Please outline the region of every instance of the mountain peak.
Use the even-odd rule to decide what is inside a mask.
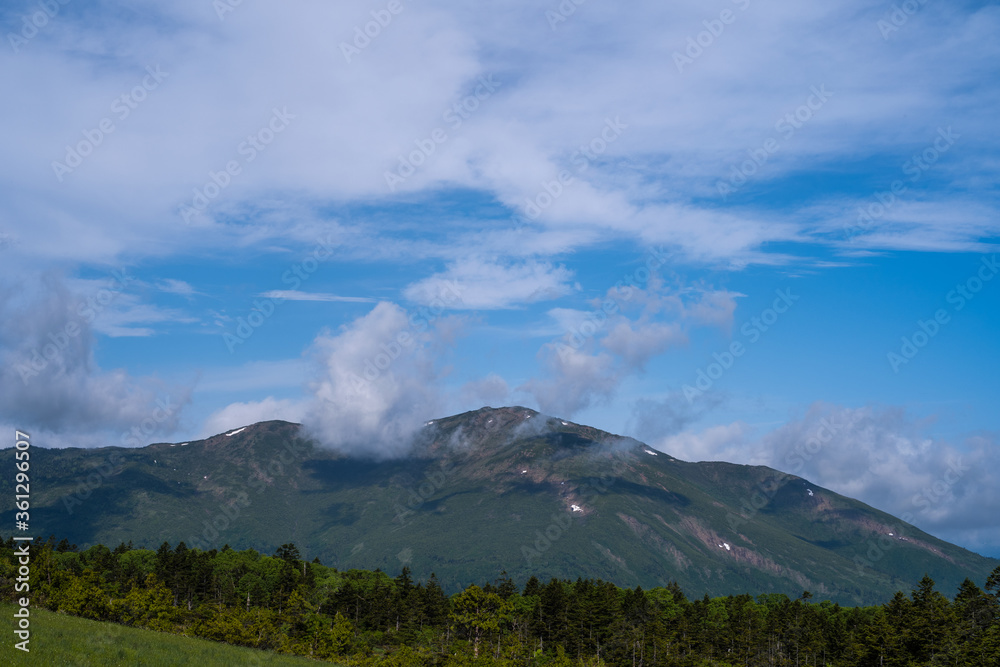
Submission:
[[[521,446],[531,442],[544,442],[557,448],[573,447],[612,446],[619,450],[623,444],[629,447],[644,446],[637,441],[559,418],[546,415],[522,406],[514,406],[494,408],[488,407],[426,422],[423,435],[426,442],[439,445],[445,442],[461,449],[470,449],[496,451],[509,446]]]
[[[519,425],[540,416],[539,412],[519,406],[503,407],[495,408],[486,406],[479,409],[447,417],[431,420],[425,423],[425,427],[435,427],[439,429],[446,429],[460,426],[466,429],[472,429],[478,431],[494,431],[515,428]]]
[[[398,570],[403,564],[424,575],[434,571],[451,591],[505,569],[514,579],[598,577],[629,587],[663,585],[668,578],[697,593],[734,594],[753,589],[796,594],[804,589],[845,604],[888,599],[899,587],[913,586],[926,571],[945,588],[955,588],[967,577],[984,580],[997,563],[940,541],[889,515],[801,479],[762,467],[678,461],[629,439],[519,406],[489,407],[426,422],[412,456],[404,459],[364,459],[317,446],[296,423],[269,421],[238,427],[191,443],[160,443],[137,449],[47,450],[38,452],[46,495],[32,508],[35,526],[79,544],[130,540],[155,546],[167,540],[206,550],[224,545],[270,551],[289,541],[339,568]],[[0,480],[9,502],[0,505],[0,518],[13,522],[13,491]],[[0,465],[13,466],[13,450],[0,450]]]

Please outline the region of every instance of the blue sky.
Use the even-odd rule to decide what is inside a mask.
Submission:
[[[0,184],[0,353],[4,360],[0,424],[34,431],[50,447],[187,440],[273,417],[305,422],[327,445],[361,455],[405,455],[406,436],[427,419],[487,405],[518,404],[641,439],[680,458],[762,464],[784,469],[806,442],[818,443],[800,473],[814,482],[873,504],[971,549],[1000,557],[996,342],[1000,324],[997,110],[1000,9],[991,3],[843,2],[814,7],[746,0],[705,3],[510,3],[484,9],[451,2],[232,4],[227,0],[162,3],[8,2],[1,13],[0,85],[6,93]]]

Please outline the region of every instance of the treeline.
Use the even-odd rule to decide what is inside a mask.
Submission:
[[[293,544],[282,545],[273,556],[227,548],[207,552],[164,543],[156,552],[123,544],[112,550],[100,544],[80,552],[75,545],[50,539],[30,548],[30,597],[32,605],[79,616],[356,665],[419,666],[489,664],[596,667],[604,664],[636,667],[729,665],[764,666],[912,667],[917,665],[1000,666],[1000,566],[984,583],[985,591],[967,578],[952,599],[935,590],[934,582],[926,576],[908,596],[900,592],[886,605],[858,608],[812,602],[808,591],[795,600],[779,594],[688,599],[676,584],[644,591],[623,589],[599,580],[541,582],[533,576],[522,589],[506,576],[448,597],[433,576],[415,583],[407,567],[395,578],[381,571],[340,570],[305,560]],[[0,543],[0,585],[8,601],[24,595],[15,591],[18,564],[13,539]]]

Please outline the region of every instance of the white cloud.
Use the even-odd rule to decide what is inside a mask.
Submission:
[[[988,215],[982,223],[954,229],[953,217],[929,209],[927,218],[895,212],[920,224],[866,241],[880,247],[932,249],[934,237],[944,233],[958,249],[996,231],[996,203],[974,181],[997,146],[990,113],[1000,94],[990,83],[1000,46],[988,38],[1000,24],[1000,11],[990,5],[969,11],[950,5],[926,6],[897,33],[884,40],[875,26],[884,9],[856,0],[812,7],[753,3],[682,73],[672,59],[714,14],[699,3],[638,3],[625,14],[590,5],[553,31],[537,3],[514,2],[473,13],[462,3],[410,6],[348,64],[340,48],[371,16],[355,7],[308,0],[289,6],[243,3],[221,23],[209,3],[184,1],[124,13],[114,1],[82,15],[62,14],[19,52],[0,52],[0,85],[27,94],[26,103],[3,110],[5,126],[19,128],[0,139],[3,210],[0,221],[28,256],[105,262],[124,254],[155,255],[201,247],[226,248],[243,238],[263,242],[298,224],[291,214],[266,229],[231,224],[236,217],[292,193],[318,210],[327,202],[367,201],[390,194],[383,175],[440,127],[447,136],[401,188],[408,196],[471,189],[518,209],[552,191],[559,192],[534,223],[573,246],[601,239],[596,229],[674,244],[696,260],[737,266],[782,258],[767,243],[813,239],[836,210],[817,221],[789,212],[738,209],[719,198],[716,185],[769,137],[781,138],[780,148],[752,177],[748,189],[836,162],[856,166],[871,157],[901,164],[933,138],[938,125],[955,124],[964,141],[933,168],[942,185],[915,185],[913,202],[946,204],[955,183]],[[242,166],[195,224],[185,226],[176,211],[235,158]],[[60,183],[51,167],[107,117],[116,128]],[[239,151],[240,143],[267,124],[274,108],[286,108],[296,118],[250,163]],[[778,121],[803,105],[815,86],[825,86],[833,96],[790,137],[775,129]],[[119,95],[143,83],[147,67],[160,66],[167,75],[125,118],[111,109]],[[458,126],[445,116],[489,75],[499,84]],[[607,118],[628,125],[595,155]],[[551,185],[561,170],[573,178],[560,189]],[[264,40],[282,48],[260,52]],[[381,252],[373,236],[367,250]]]
[[[704,291],[700,297],[688,306],[687,316],[693,320],[704,325],[715,326],[725,330],[731,329],[737,304],[736,299],[746,295],[739,293],[731,292],[724,290]]]
[[[608,290],[606,297],[592,301],[594,309],[590,311],[556,308],[549,311],[550,317],[562,327],[562,335],[558,339],[543,346],[538,355],[543,367],[541,375],[524,383],[520,388],[534,397],[543,412],[568,417],[595,404],[607,402],[615,396],[618,388],[626,378],[644,371],[649,361],[667,350],[688,343],[687,331],[692,324],[711,324],[727,330],[731,328],[737,294],[700,287],[667,287],[658,276],[652,275],[644,287],[616,287]]]
[[[604,352],[591,353],[562,344],[549,344],[538,354],[544,363],[545,374],[540,378],[533,378],[519,387],[534,397],[543,413],[564,417],[568,417],[581,410],[611,398],[621,381],[621,371],[612,356]]]
[[[166,323],[194,323],[196,319],[177,309],[167,308],[143,301],[139,293],[146,285],[133,276],[130,269],[114,269],[104,279],[69,279],[64,282],[77,299],[77,315],[82,314],[94,332],[114,338],[125,337],[147,337],[157,334],[158,330],[151,325]]]
[[[697,432],[685,431],[662,439],[655,444],[656,448],[683,460],[694,461],[724,461],[760,465],[761,461],[753,459],[753,454],[747,451],[746,440],[753,428],[742,422],[735,422],[731,424],[712,426]]]
[[[618,321],[601,341],[602,346],[617,356],[623,358],[630,368],[642,368],[648,360],[661,353],[670,347],[686,343],[688,338],[678,323],[661,323],[657,322],[637,323]]]
[[[502,263],[495,260],[475,258],[457,260],[444,272],[410,285],[404,292],[407,299],[428,306],[445,299],[441,296],[456,292],[460,297],[444,303],[453,309],[506,309],[540,301],[556,299],[571,292],[572,288],[567,282],[572,279],[572,273],[567,269],[532,260],[516,263]]]
[[[193,296],[199,294],[194,287],[185,281],[173,279],[164,279],[156,284],[157,289],[163,292],[183,296]]]
[[[656,448],[686,460],[718,460],[767,466],[796,475],[900,517],[909,517],[912,524],[947,540],[994,553],[1000,545],[1000,479],[996,465],[1000,451],[996,434],[974,434],[958,444],[940,440],[926,433],[929,425],[908,417],[902,409],[850,408],[816,403],[801,417],[755,439],[746,424],[737,423],[669,436],[655,443]]]
[[[93,358],[94,325],[102,306],[100,299],[111,299],[122,289],[108,284],[95,294],[81,295],[72,292],[62,278],[49,274],[32,284],[26,278],[0,292],[0,406],[0,419],[11,421],[58,436],[62,442],[93,444],[101,440],[103,444],[148,444],[154,435],[171,433],[175,429],[190,392],[189,388],[172,386],[151,377],[132,377],[122,369],[100,369]],[[139,441],[131,442],[127,433],[140,426]],[[103,308],[110,311],[110,300]]]
[[[309,387],[313,397],[303,423],[324,443],[352,455],[388,458],[406,455],[411,445],[413,433],[427,420],[439,416],[442,404],[433,341],[433,330],[424,333],[412,326],[406,312],[394,303],[382,302],[366,315],[343,327],[336,333],[330,332],[319,335],[312,345],[311,356],[318,366],[318,375]]]
[[[139,298],[133,295],[123,295],[118,303],[102,312],[93,322],[93,331],[112,337],[142,337],[156,335],[159,331],[149,326],[135,326],[139,324],[146,325],[168,323],[176,324],[183,323],[190,324],[198,321],[178,310],[160,307],[152,304],[140,303]]]
[[[244,402],[233,403],[215,412],[207,418],[201,429],[201,437],[208,437],[244,426],[264,421],[281,420],[292,422],[301,422],[307,406],[302,401],[284,400],[277,400],[270,396],[260,401]]]
[[[632,407],[632,413],[625,432],[644,442],[663,442],[667,438],[684,432],[687,427],[722,401],[717,393],[704,394],[690,402],[679,392],[674,392],[660,399],[643,398],[636,401]],[[682,458],[687,458],[681,450],[697,460],[698,443],[677,442],[670,445],[671,452]]]
[[[272,290],[260,294],[259,296],[268,298],[295,301],[334,302],[361,303],[377,303],[376,299],[365,297],[359,297],[343,296],[326,293],[312,293],[293,290]]]

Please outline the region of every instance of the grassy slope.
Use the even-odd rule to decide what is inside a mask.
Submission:
[[[198,639],[105,623],[32,608],[30,653],[14,649],[13,633],[5,633],[0,650],[0,664],[52,667],[131,665],[157,666],[194,665],[201,667],[244,665],[253,666],[259,665],[292,666],[331,664],[299,657],[287,656]],[[10,620],[16,607],[9,604],[0,604],[0,617]]]

